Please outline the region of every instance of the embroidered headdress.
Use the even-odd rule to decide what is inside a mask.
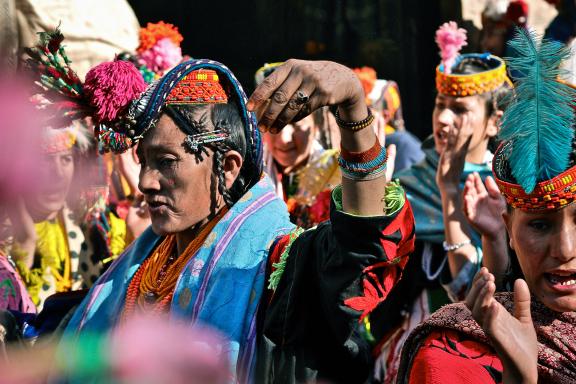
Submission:
[[[466,31],[458,27],[455,22],[449,22],[442,25],[436,32],[436,41],[440,49],[441,63],[436,70],[436,85],[438,92],[445,95],[463,97],[482,94],[487,92],[494,91],[506,83],[511,84],[507,76],[505,63],[502,59],[489,53],[481,54],[464,54],[460,55],[461,48],[466,45]],[[475,61],[488,69],[477,73],[469,74],[453,74],[462,64]]]
[[[535,33],[519,28],[517,34],[509,45],[519,53],[516,57],[508,59],[508,64],[518,75],[514,96],[502,119],[500,138],[504,141],[496,152],[493,163],[493,170],[497,184],[508,202],[512,207],[527,211],[542,211],[560,209],[576,200],[576,163],[574,135],[575,108],[576,92],[573,87],[558,79],[563,75],[560,63],[570,56],[570,50],[558,42],[543,40],[539,45]]]

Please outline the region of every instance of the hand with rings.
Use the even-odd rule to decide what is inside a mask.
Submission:
[[[306,61],[291,59],[280,66],[260,84],[248,101],[248,110],[256,111],[259,118],[259,128],[264,131],[278,132],[289,123],[300,120],[318,108],[329,105],[340,106],[356,105],[364,102],[364,95],[362,87],[357,77],[349,68],[337,63],[326,61]]]

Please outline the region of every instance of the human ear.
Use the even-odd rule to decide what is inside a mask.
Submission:
[[[226,186],[226,189],[230,189],[236,180],[240,172],[243,163],[243,159],[239,152],[232,150],[226,152],[224,156],[223,162],[224,178]]]
[[[499,124],[500,120],[503,115],[503,111],[501,110],[497,110],[489,117],[487,123],[486,134],[489,138],[493,137],[497,135],[499,130]]]

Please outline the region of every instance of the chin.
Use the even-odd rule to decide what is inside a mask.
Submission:
[[[160,219],[156,219],[152,218],[151,222],[152,220],[151,226],[154,233],[160,236],[164,236],[175,233],[179,232],[181,231],[176,228],[177,226],[172,223],[168,220]]]
[[[547,307],[552,310],[558,312],[562,313],[567,312],[572,312],[576,311],[576,299],[575,295],[565,295],[567,296],[553,297],[543,297],[541,301]]]

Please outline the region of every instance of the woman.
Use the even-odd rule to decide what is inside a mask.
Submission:
[[[572,108],[576,94],[573,89],[557,80],[559,62],[569,53],[558,43],[543,41],[537,50],[534,36],[522,31],[512,44],[521,55],[509,65],[523,75],[516,84],[516,97],[503,117],[502,137],[505,141],[496,152],[493,169],[496,182],[508,205],[504,220],[512,248],[516,253],[524,279],[515,281],[514,291],[496,295],[495,277],[485,267],[477,275],[465,302],[444,307],[412,333],[405,345],[398,383],[465,383],[572,383],[576,381],[576,284],[575,195],[574,112]],[[554,150],[551,155],[544,148]]]
[[[231,360],[231,380],[265,382],[328,380],[339,382],[363,382],[369,375],[370,358],[365,345],[352,341],[358,318],[370,312],[385,296],[398,279],[412,247],[413,221],[400,189],[383,178],[386,167],[385,153],[369,127],[373,120],[364,102],[361,86],[351,70],[336,63],[290,60],[268,77],[248,101],[235,77],[226,67],[211,60],[184,61],[143,92],[134,92],[133,100],[107,98],[113,91],[104,94],[95,111],[102,146],[119,151],[137,143],[141,166],[139,186],[149,206],[152,224],[96,283],[70,320],[64,335],[74,341],[76,337],[107,331],[139,312],[166,313],[171,317],[215,327],[230,340],[220,348]],[[261,111],[259,128],[275,131],[329,103],[337,106],[342,135],[342,186],[333,192],[331,222],[303,233],[291,224],[284,202],[276,196],[270,180],[262,174],[262,145],[253,110]],[[118,61],[99,65],[88,74],[89,86],[122,84],[127,89],[136,90],[138,70]]]
[[[489,173],[492,155],[487,147],[498,131],[498,121],[504,109],[503,97],[509,92],[509,81],[506,75],[506,66],[500,58],[489,54],[472,54],[458,55],[457,51],[465,42],[465,32],[457,27],[455,23],[447,23],[438,30],[437,37],[443,59],[436,72],[436,83],[438,92],[432,117],[433,135],[422,144],[426,157],[423,161],[398,174],[401,184],[407,189],[407,196],[414,209],[417,240],[414,253],[398,286],[385,302],[370,316],[371,328],[379,354],[376,370],[376,378],[388,383],[395,379],[402,346],[412,329],[444,304],[463,299],[476,273],[481,268],[482,254],[480,237],[469,227],[462,212],[461,189],[468,175],[475,172],[485,176]],[[456,42],[458,46],[452,47],[445,42]]]

